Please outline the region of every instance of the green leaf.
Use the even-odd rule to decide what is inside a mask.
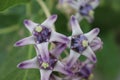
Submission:
[[[97,54],[96,54],[98,59],[97,66],[96,65],[97,71],[97,73],[100,73],[98,75],[96,74],[98,76],[100,76],[100,78],[96,78],[95,80],[116,80],[117,74],[118,76],[118,72],[120,69],[119,70],[120,64],[119,60],[120,61],[119,55],[120,57],[119,50],[119,49],[116,43],[114,37],[115,39],[115,33],[113,32],[108,32],[110,33],[103,36],[102,34],[102,39],[104,43],[103,45],[103,49]]]
[[[14,5],[18,5],[19,4],[28,2],[30,0],[0,0],[0,11],[3,11],[8,8]]]

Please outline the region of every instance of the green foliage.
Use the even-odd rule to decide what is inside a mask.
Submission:
[[[19,4],[28,2],[30,0],[0,0],[0,11],[2,11],[14,5],[18,5]]]

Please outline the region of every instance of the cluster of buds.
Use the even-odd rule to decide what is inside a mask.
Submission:
[[[75,14],[76,18],[80,21],[85,18],[88,22],[92,22],[94,18],[94,10],[99,4],[99,0],[59,0],[59,9],[64,10],[63,12],[67,13],[68,14]]]
[[[33,58],[29,60],[24,61],[18,64],[17,67],[23,69],[28,69],[32,68],[39,69],[41,77],[41,79],[39,80],[76,80],[89,79],[92,73],[92,69],[93,69],[96,62],[97,61],[96,56],[94,52],[102,48],[102,42],[100,38],[96,36],[98,35],[100,31],[99,28],[95,28],[89,32],[84,34],[81,29],[79,25],[78,21],[75,16],[71,16],[70,23],[72,30],[72,35],[68,37],[55,31],[53,28],[53,25],[57,19],[57,15],[53,15],[49,17],[42,23],[40,24],[34,22],[30,20],[25,20],[24,23],[26,27],[31,33],[32,35],[29,37],[23,39],[16,42],[14,46],[22,46],[31,44],[35,46],[34,47],[36,51],[36,56]],[[62,52],[67,48],[69,48],[69,53],[65,58],[61,59],[60,60],[61,54],[65,54]],[[79,60],[79,57],[82,55],[86,57],[86,60],[82,61]],[[51,49],[49,49],[49,44],[53,43],[55,47]],[[58,74],[55,73],[57,72]]]

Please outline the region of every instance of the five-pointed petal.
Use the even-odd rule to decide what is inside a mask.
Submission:
[[[72,36],[69,37],[70,41],[70,42],[68,46],[72,49],[70,51],[70,55],[65,59],[66,63],[67,66],[70,67],[75,63],[80,56],[80,55],[84,55],[85,56],[93,62],[96,63],[97,59],[96,61],[96,54],[95,56],[94,51],[99,49],[100,48],[102,44],[100,43],[102,43],[100,39],[99,40],[97,36],[100,30],[98,29],[100,28],[95,28],[89,32],[84,34],[83,34],[82,30],[81,30],[78,22],[76,18],[74,17],[76,16],[72,16],[70,21],[72,29]]]
[[[65,47],[66,49],[66,46],[61,44],[62,45],[59,45],[51,51],[48,50],[48,42],[44,43],[40,44],[42,45],[35,45],[36,50],[37,54],[37,56],[32,59],[24,61],[17,65],[19,66],[16,67],[23,69],[28,69],[32,68],[39,69],[41,74],[41,80],[49,80],[50,76],[51,75],[53,71],[57,71],[61,73],[66,75],[70,75],[71,74],[67,71],[65,69],[64,65],[59,61],[57,57],[60,55],[56,55],[54,56],[55,53],[60,54],[61,54],[61,53],[64,49]]]
[[[44,21],[43,23],[39,24],[35,23],[30,20],[25,20],[24,23],[26,27],[32,34],[32,36],[28,37],[18,41],[19,42],[16,42],[14,46],[22,46],[30,44],[39,44],[47,42],[56,42],[67,43],[68,42],[68,38],[64,35],[61,34],[54,31],[52,27],[55,22],[57,18],[57,15],[53,15],[51,16]]]

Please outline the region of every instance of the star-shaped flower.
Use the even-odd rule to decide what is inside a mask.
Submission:
[[[66,4],[66,3],[76,11],[76,18],[80,21],[84,18],[88,20],[90,22],[92,22],[94,18],[94,10],[98,5],[99,4],[99,0],[59,0],[59,3],[62,4]]]
[[[72,28],[72,36],[69,37],[70,41],[69,45],[68,45],[70,48],[70,55],[65,59],[66,63],[66,66],[71,67],[77,60],[80,56],[80,55],[84,55],[85,56],[93,62],[96,63],[97,59],[96,61],[96,54],[95,56],[94,51],[99,50],[97,49],[101,48],[102,44],[101,40],[97,36],[100,31],[99,28],[95,28],[89,32],[84,34],[83,34],[82,30],[81,30],[78,22],[76,18],[74,17],[76,16],[71,16],[71,20],[70,21]]]
[[[72,73],[69,73],[69,72],[65,70],[64,65],[59,61],[57,57],[60,56],[57,54],[61,54],[64,49],[66,48],[66,44],[62,44],[58,46],[54,49],[51,51],[48,50],[48,42],[44,43],[42,43],[38,45],[35,46],[37,52],[37,56],[32,59],[24,61],[19,64],[18,63],[18,68],[24,69],[28,69],[32,68],[39,69],[40,71],[41,76],[41,80],[49,80],[50,76],[51,75],[53,71],[57,71],[61,73],[66,75],[70,75]]]
[[[43,23],[39,24],[35,23],[30,20],[25,20],[24,23],[26,27],[32,34],[32,36],[28,37],[18,41],[19,42],[16,42],[14,46],[22,46],[30,44],[39,44],[47,42],[56,42],[67,43],[68,42],[68,38],[65,36],[61,34],[54,31],[52,27],[55,22],[57,18],[57,15],[53,15],[51,16],[44,21]]]
[[[74,74],[72,75],[68,76],[70,75],[66,75],[63,77],[58,76],[54,74],[53,73],[50,77],[50,80],[83,80],[83,79],[87,80],[91,78],[92,78],[92,71],[95,65],[94,63],[91,63],[91,61],[87,59],[88,60],[83,61],[85,62],[78,61],[70,68],[72,73]]]

